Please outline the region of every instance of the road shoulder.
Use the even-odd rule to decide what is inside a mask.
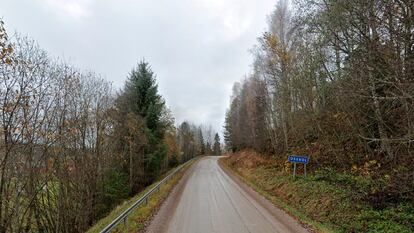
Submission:
[[[190,168],[186,170],[184,174],[165,200],[161,205],[157,212],[154,215],[151,220],[148,220],[149,224],[143,232],[150,233],[162,233],[167,231],[169,224],[174,213],[179,203],[184,189],[189,178],[193,172],[198,162],[205,158],[201,158],[192,164]]]
[[[286,212],[276,206],[270,201],[257,192],[242,180],[242,178],[224,164],[221,157],[218,162],[221,169],[245,192],[270,213],[274,217],[287,228],[292,232],[315,232],[310,227],[302,223]]]

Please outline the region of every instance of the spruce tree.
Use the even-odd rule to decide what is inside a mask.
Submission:
[[[203,155],[204,155],[206,151],[205,150],[205,144],[203,134],[200,126],[198,129],[198,135],[200,143],[200,154]]]
[[[214,139],[214,144],[213,148],[215,156],[216,155],[220,155],[221,153],[221,149],[220,138],[218,134],[219,133],[216,133]]]
[[[225,144],[226,150],[228,151],[235,152],[234,144],[232,138],[233,134],[232,132],[231,121],[230,123],[231,119],[230,111],[227,111],[226,114],[225,119],[225,123],[223,127],[224,129],[223,137]]]
[[[151,134],[149,139],[160,140],[163,138],[165,127],[161,119],[162,114],[165,108],[165,102],[162,97],[158,93],[158,87],[155,76],[149,64],[144,60],[139,63],[137,68],[133,69],[130,74],[126,83],[126,94],[129,96],[131,111],[145,119],[148,128]],[[156,144],[156,142],[151,141],[151,142]]]
[[[163,142],[165,131],[167,126],[163,119],[163,115],[166,111],[165,102],[162,97],[158,92],[158,87],[155,75],[150,66],[147,62],[143,60],[131,72],[126,83],[125,90],[125,94],[128,111],[142,118],[145,122],[146,129],[145,130],[149,143],[148,148],[143,152],[146,154],[145,159],[146,163],[145,167],[148,174],[157,175],[159,174],[163,161],[166,157],[166,147]]]

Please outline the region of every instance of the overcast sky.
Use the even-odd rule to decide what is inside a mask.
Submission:
[[[28,35],[39,43],[42,48],[48,51],[51,56],[63,58],[81,68],[91,70],[101,74],[113,83],[116,88],[121,88],[130,70],[144,57],[151,65],[157,76],[160,92],[165,98],[169,107],[173,112],[177,123],[186,120],[199,124],[210,124],[221,133],[225,113],[229,100],[233,83],[241,79],[249,73],[252,57],[248,50],[256,43],[256,39],[266,27],[267,19],[277,0],[123,0],[0,0],[0,16],[4,21],[9,34],[15,31]]]

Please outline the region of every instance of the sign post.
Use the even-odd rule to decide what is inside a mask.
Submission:
[[[292,155],[288,156],[288,161],[292,163],[293,163],[294,167],[293,172],[293,177],[297,176],[296,175],[296,164],[299,163],[304,164],[304,174],[305,178],[307,174],[306,171],[306,166],[309,162],[309,156],[301,156],[295,155]]]
[[[296,163],[294,163],[293,177],[295,178],[296,174]]]

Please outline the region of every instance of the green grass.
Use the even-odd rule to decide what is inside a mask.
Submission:
[[[169,181],[165,184],[161,186],[160,190],[152,195],[149,200],[147,204],[143,204],[132,212],[129,216],[127,222],[127,230],[122,223],[117,226],[112,232],[139,232],[144,230],[146,222],[150,220],[153,215],[158,208],[167,197],[170,192],[173,188],[179,181],[185,172],[195,161],[193,161],[188,164],[180,171]],[[118,206],[105,217],[100,220],[92,227],[86,233],[96,233],[100,232],[103,228],[109,224],[118,216],[158,183],[158,182],[148,187],[144,190],[135,196],[125,201],[125,202]]]
[[[219,162],[233,171],[255,190],[260,193],[272,202],[292,215],[306,225],[308,225],[319,232],[414,232],[414,205],[409,203],[402,203],[395,205],[390,205],[386,208],[381,210],[374,209],[370,204],[364,201],[364,196],[371,192],[374,186],[369,178],[337,173],[331,170],[320,171],[306,178],[300,176],[295,179],[289,174],[283,172],[276,166],[270,166],[244,167],[239,163],[235,163],[226,159]]]

